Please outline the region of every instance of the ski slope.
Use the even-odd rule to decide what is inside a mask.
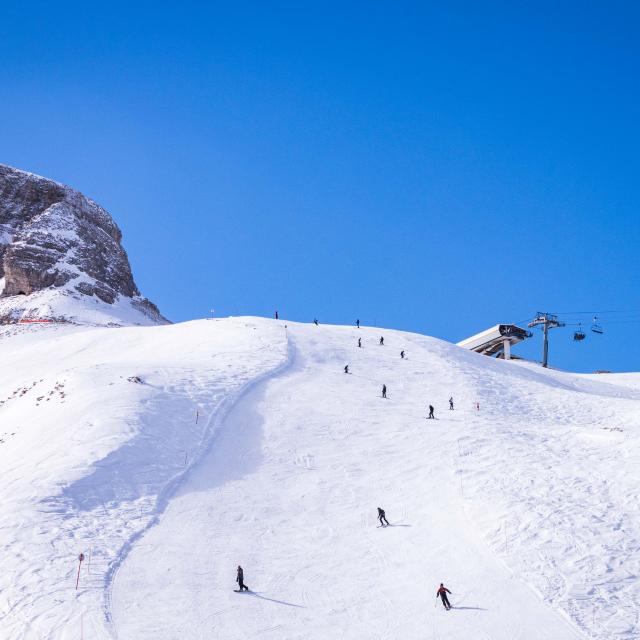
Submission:
[[[395,638],[508,639],[638,638],[639,582],[640,522],[636,492],[640,458],[637,419],[640,397],[640,375],[576,375],[482,357],[433,338],[389,330],[299,324],[253,318],[234,318],[160,327],[93,329],[73,327],[10,327],[0,333],[3,364],[0,380],[3,479],[0,524],[5,569],[0,579],[0,638],[237,639]],[[446,612],[434,596],[440,581],[452,591],[453,610]],[[234,593],[235,567],[242,564],[251,593]],[[391,527],[377,528],[377,506],[385,508]],[[74,590],[79,552],[85,553],[78,591]],[[428,403],[436,406],[436,420],[426,420]],[[447,411],[449,396],[455,399],[455,411]]]

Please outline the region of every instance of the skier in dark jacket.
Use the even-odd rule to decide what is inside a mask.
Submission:
[[[245,585],[243,581],[243,571],[242,567],[238,564],[237,571],[237,575],[236,582],[238,583],[240,592],[245,591],[249,591],[249,587]]]
[[[378,507],[378,519],[380,522],[381,526],[389,525],[389,524],[386,518],[385,512],[382,508]]]
[[[345,365],[344,369],[344,373],[347,374],[349,373],[349,366],[347,365]]]
[[[449,408],[450,410],[454,410],[454,404],[453,397],[450,397],[449,402]]]
[[[278,320],[279,318],[279,314],[277,309],[275,312],[275,319]]]
[[[357,318],[356,323],[357,328],[360,328],[360,320],[358,319]]]
[[[435,419],[434,412],[434,407],[431,405],[429,405],[429,412],[428,419]]]
[[[385,384],[383,384],[382,389],[382,398],[386,398],[385,399],[387,398],[386,392],[387,394],[387,389]]]
[[[445,608],[447,610],[451,609],[451,605],[448,600],[447,593],[452,594],[441,582],[439,589],[437,591],[436,598],[440,597]]]
[[[379,342],[380,345],[384,345],[384,337],[381,336]]]
[[[358,338],[358,347],[361,348],[362,346],[361,342],[361,338]]]
[[[318,326],[318,322],[317,318],[314,318],[314,321],[313,321],[316,326]]]
[[[406,358],[405,357],[405,352],[403,349],[400,353],[402,359]]]

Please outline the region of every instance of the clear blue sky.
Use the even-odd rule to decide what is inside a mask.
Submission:
[[[640,194],[639,5],[630,2],[444,3],[325,2],[185,3],[4,3],[0,25],[0,161],[71,184],[104,205],[120,224],[138,285],[173,320],[228,314],[271,315],[277,307],[284,318],[341,323],[360,320],[458,340],[498,322],[523,321],[540,311],[607,310],[631,312],[604,316],[605,333],[575,345],[568,328],[553,333],[551,363],[574,370],[640,370],[640,346],[626,337],[640,330],[639,269]],[[541,344],[538,336],[518,352],[537,356]]]

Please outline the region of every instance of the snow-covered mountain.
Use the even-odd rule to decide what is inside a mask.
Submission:
[[[140,295],[134,281],[126,253],[121,245],[121,232],[107,211],[90,199],[73,189],[42,177],[0,164],[0,322],[14,322],[18,320],[50,319],[80,323],[107,325],[136,324],[156,324],[166,322],[154,304]]]
[[[577,375],[481,356],[429,337],[389,330],[300,324],[254,318],[236,318],[151,327],[97,328],[67,325],[0,327],[0,467],[0,545],[4,555],[0,578],[0,637],[9,640],[118,639],[122,640],[400,638],[561,640],[577,638],[630,639],[640,636],[640,509],[636,495],[640,462],[640,374]],[[451,590],[452,611],[445,611],[434,597],[440,581]],[[242,564],[251,593],[233,593],[236,565]],[[377,507],[383,507],[392,526],[377,528]],[[428,403],[434,405],[436,420],[426,420]]]

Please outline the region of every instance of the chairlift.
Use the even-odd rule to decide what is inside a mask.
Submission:
[[[604,333],[602,326],[596,321],[598,320],[597,316],[594,316],[592,325],[591,326],[591,331],[597,334],[603,334],[603,331]]]
[[[573,340],[579,342],[584,340],[586,336],[586,334],[582,331],[581,326],[581,324],[579,324],[579,329],[574,332],[573,336]]]

